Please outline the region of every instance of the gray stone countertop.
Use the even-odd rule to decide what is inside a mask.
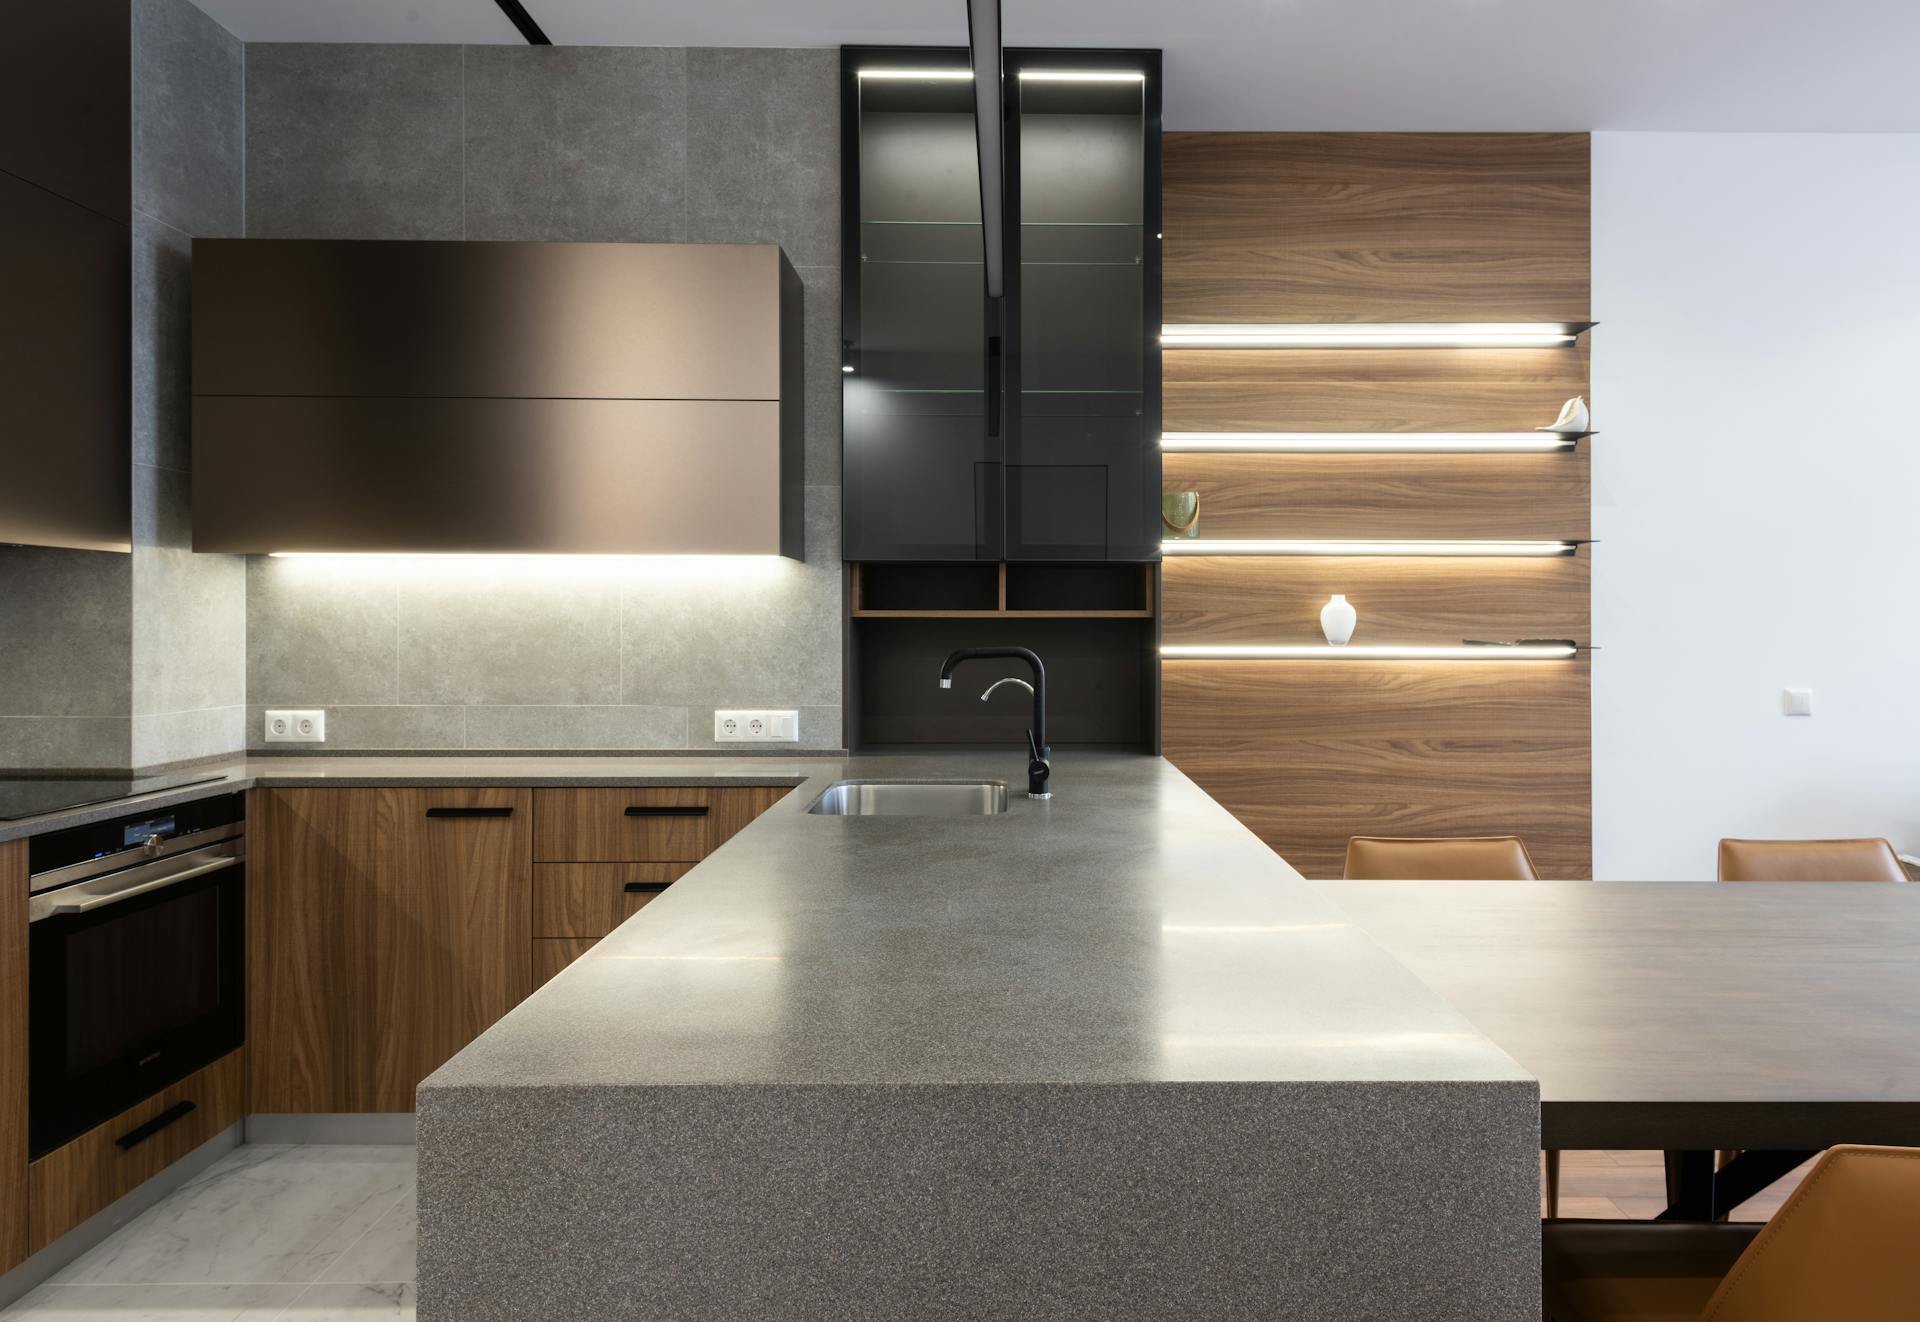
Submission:
[[[1052,801],[1023,797],[1023,756],[1011,749],[986,753],[868,756],[753,767],[760,776],[805,775],[805,782],[431,1076],[422,1090],[727,1085],[1064,1084],[1337,1080],[1430,1082],[1525,1081],[1531,1077],[1178,770],[1155,756],[1065,751],[1056,756]],[[806,809],[835,778],[1002,779],[1014,793],[1007,814],[972,818],[815,816]]]
[[[145,773],[149,775],[203,775],[213,778],[206,782],[138,796],[82,806],[0,824],[0,842],[251,788],[534,786],[757,785],[797,784],[826,768],[837,768],[845,758],[839,756],[547,755],[459,756],[393,754],[241,757]]]

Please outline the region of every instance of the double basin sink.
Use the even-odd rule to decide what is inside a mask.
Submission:
[[[1008,792],[1005,783],[988,781],[934,782],[849,780],[835,783],[808,809],[810,814],[844,816],[919,816],[952,817],[1000,814],[1008,809]]]

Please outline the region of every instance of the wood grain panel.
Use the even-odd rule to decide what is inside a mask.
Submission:
[[[1312,643],[1324,641],[1317,615],[1333,593],[1345,594],[1360,616],[1353,642],[1383,644],[1456,644],[1469,639],[1566,638],[1589,642],[1589,558],[1585,548],[1573,556],[1542,558],[1397,557],[1168,557],[1163,563],[1163,640],[1168,643]]]
[[[535,858],[543,862],[698,861],[727,840],[791,787],[676,787],[545,789],[535,791]],[[628,807],[705,809],[705,816],[627,816]]]
[[[349,947],[358,1029],[352,1044],[356,1079],[354,1110],[386,1112],[412,1111],[416,1084],[520,1002],[531,991],[531,790],[470,788],[380,790],[383,847],[370,902],[349,911]],[[511,816],[475,818],[428,817],[429,809],[511,809]]]
[[[1355,454],[1173,453],[1163,456],[1165,489],[1200,492],[1200,534],[1208,538],[1379,538],[1586,539],[1589,534],[1589,461],[1583,452],[1532,454]]]
[[[246,1116],[247,1075],[244,1049],[230,1054],[33,1162],[28,1169],[32,1251],[37,1251]],[[192,1103],[194,1110],[131,1148],[122,1148],[116,1140],[181,1103]]]
[[[1163,192],[1165,318],[1168,322],[1493,321],[1587,320],[1589,280],[1588,139],[1585,134],[1171,133],[1165,136]]]
[[[672,883],[692,868],[692,863],[626,863],[558,864],[541,863],[534,866],[533,930],[536,939],[559,938],[596,939],[607,934],[664,892],[653,890],[628,892],[627,885],[657,886]]]
[[[349,913],[371,892],[379,849],[379,803],[376,791],[286,789],[250,791],[248,809],[248,1040],[257,1048],[250,1053],[252,1109],[261,1113],[334,1113],[355,1110],[355,1085],[348,1059],[349,1043],[359,1031],[349,947]]]
[[[0,913],[0,1273],[10,1270],[28,1255],[28,1017],[28,843],[23,839],[0,844],[0,896],[6,897]]]
[[[1590,394],[1587,336],[1573,347],[1554,349],[1397,349],[1171,350],[1163,354],[1163,428],[1167,431],[1520,431],[1550,424],[1567,398]]]
[[[1339,876],[1346,840],[1353,834],[1518,834],[1525,840],[1544,876],[1590,876],[1589,668],[1585,662],[1167,662],[1163,666],[1163,733],[1166,755],[1303,873],[1319,877]]]
[[[1168,134],[1165,167],[1165,320],[1170,323],[1586,321],[1589,317],[1589,147],[1585,135]],[[1338,877],[1351,834],[1521,834],[1546,876],[1586,876],[1590,868],[1590,706],[1587,662],[1165,662],[1162,670],[1165,753],[1305,874]],[[1173,350],[1163,356],[1166,431],[1520,431],[1548,423],[1568,397],[1590,394],[1588,336],[1558,349]],[[1331,593],[1345,593],[1360,613],[1356,642],[1455,643],[1468,638],[1564,637],[1589,642],[1589,554],[1536,560],[1441,558],[1170,558],[1163,566],[1163,631],[1167,642],[1318,642],[1318,610]],[[1167,488],[1200,490],[1203,537],[1584,539],[1590,531],[1589,460],[1584,452],[1544,455],[1166,455]]]
[[[540,938],[533,942],[533,981],[536,989],[556,975],[598,943],[593,939],[565,938]]]

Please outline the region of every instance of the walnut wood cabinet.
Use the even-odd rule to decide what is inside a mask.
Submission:
[[[319,789],[256,791],[250,815],[249,998],[252,1111],[262,1113],[398,1112],[411,1110],[417,1083],[521,1000],[531,988],[531,792],[520,789]]]
[[[253,791],[249,810],[248,1033],[252,1113],[409,1112],[421,1080],[788,791],[785,786],[564,789],[484,788],[267,789]]]

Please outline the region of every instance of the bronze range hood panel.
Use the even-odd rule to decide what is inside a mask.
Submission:
[[[244,552],[801,555],[801,287],[793,268],[773,245],[725,245],[196,240],[194,254],[194,546],[198,551]]]

